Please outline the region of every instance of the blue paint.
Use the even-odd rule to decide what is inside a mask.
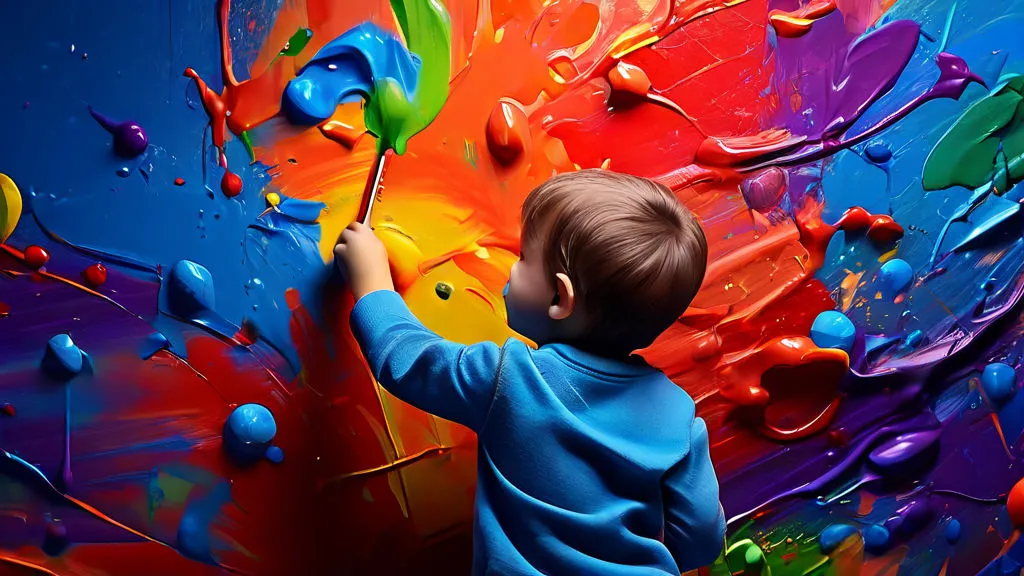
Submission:
[[[876,164],[883,164],[889,161],[892,157],[892,152],[886,144],[879,142],[868,145],[864,150],[865,156],[872,162]]]
[[[867,527],[863,530],[864,546],[867,551],[876,554],[883,552],[888,548],[890,541],[890,531],[883,526],[875,524]]]
[[[278,206],[276,207],[278,212],[290,218],[303,223],[309,224],[313,224],[317,222],[321,214],[327,207],[326,203],[321,202],[297,199],[281,196],[281,200]]]
[[[856,328],[850,319],[842,313],[837,311],[826,311],[821,313],[815,318],[810,331],[810,336],[813,342],[820,348],[834,348],[843,350],[849,353],[852,349],[856,334]]]
[[[985,394],[991,402],[1000,403],[1005,402],[1014,392],[1016,381],[1016,375],[1014,369],[1010,366],[1004,363],[997,362],[988,364],[982,372],[981,381]]]
[[[85,357],[83,353],[67,334],[58,334],[48,341],[44,354],[41,366],[45,373],[56,380],[68,380],[81,373],[85,364]]]
[[[217,564],[213,551],[213,545],[210,527],[215,517],[219,514],[220,508],[230,500],[230,484],[223,482],[218,484],[207,494],[190,502],[187,506],[178,526],[177,535],[177,549],[184,556],[191,559],[210,564]]]
[[[957,519],[953,518],[947,523],[944,532],[945,538],[949,544],[956,544],[959,540],[961,533],[961,524]]]
[[[917,329],[908,334],[904,341],[904,346],[910,349],[917,348],[924,340],[924,333],[921,329]]]
[[[257,404],[245,404],[236,408],[228,418],[224,425],[223,438],[224,446],[230,456],[239,463],[246,464],[254,462],[265,456],[272,440],[276,434],[277,429],[275,420],[271,412],[264,406]]]
[[[279,464],[283,461],[284,457],[284,453],[282,449],[275,445],[267,448],[265,455],[268,460],[275,464]]]
[[[339,104],[354,98],[369,98],[377,82],[385,78],[393,78],[411,101],[416,87],[421,62],[418,56],[409,52],[399,39],[367,21],[346,32],[321,48],[286,87],[282,100],[282,109],[291,122],[301,125],[314,125],[328,119]]]
[[[879,270],[877,274],[876,281],[880,286],[883,293],[891,297],[906,291],[914,277],[914,273],[912,267],[904,260],[898,258],[894,258],[884,263]]]
[[[840,544],[848,538],[858,533],[856,527],[846,524],[832,524],[823,530],[819,536],[819,544],[823,554],[828,554],[835,550]]]
[[[215,296],[212,274],[203,266],[187,260],[183,260],[176,263],[171,270],[169,279],[166,285],[169,306],[173,314],[186,318],[194,318],[203,312],[214,310]]]
[[[170,344],[167,338],[159,332],[154,332],[145,338],[139,350],[139,354],[141,359],[145,360],[150,358],[158,352],[169,348]]]

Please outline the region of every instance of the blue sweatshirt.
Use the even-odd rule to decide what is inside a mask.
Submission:
[[[696,418],[693,399],[656,369],[595,356],[560,343],[534,350],[513,338],[501,346],[488,342],[467,346],[447,341],[425,328],[394,291],[378,291],[360,298],[351,315],[351,326],[376,379],[392,394],[422,410],[469,427],[478,434],[478,473],[474,525],[474,575],[673,575],[715,562],[724,544],[725,520],[719,501],[719,488],[710,458],[707,429],[702,419]]]

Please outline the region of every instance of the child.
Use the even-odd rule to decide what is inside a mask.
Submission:
[[[474,533],[473,575],[674,575],[714,562],[723,547],[725,524],[704,421],[695,417],[694,401],[664,375],[630,353],[647,346],[685,311],[702,282],[707,258],[706,240],[699,224],[666,187],[644,179],[598,170],[586,170],[556,176],[532,191],[522,210],[522,255],[512,269],[505,295],[509,326],[538,345],[536,350],[513,338],[501,346],[488,342],[467,346],[444,340],[423,326],[394,291],[385,249],[370,228],[354,223],[342,235],[335,250],[357,301],[351,315],[351,326],[377,380],[394,395],[427,412],[467,426],[477,433],[479,448]]]

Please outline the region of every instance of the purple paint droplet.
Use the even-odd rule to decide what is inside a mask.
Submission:
[[[87,109],[96,121],[113,136],[113,146],[115,153],[126,158],[132,158],[141,155],[146,149],[148,145],[148,137],[140,125],[133,121],[118,122],[96,111],[91,106]]]
[[[899,435],[885,442],[870,452],[868,459],[871,465],[883,475],[903,475],[913,472],[930,463],[935,454],[942,430],[928,430]]]
[[[987,87],[984,81],[976,74],[972,73],[964,60],[958,56],[943,52],[936,56],[936,62],[940,71],[939,78],[927,94],[925,98],[942,98],[959,99],[970,83],[975,82]]]
[[[765,170],[744,180],[741,185],[742,194],[749,207],[760,212],[765,212],[776,206],[785,192],[788,180],[786,172],[777,167],[770,167]]]

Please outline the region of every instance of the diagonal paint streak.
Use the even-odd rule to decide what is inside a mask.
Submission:
[[[430,456],[439,456],[448,452],[453,448],[450,446],[440,446],[423,450],[415,454],[398,459],[388,464],[372,468],[360,470],[335,476],[325,481],[324,486],[351,478],[366,476],[392,471]]]
[[[61,576],[56,573],[46,568],[15,557],[7,554],[0,554],[0,561],[26,568],[34,570],[40,573],[52,576]]]

